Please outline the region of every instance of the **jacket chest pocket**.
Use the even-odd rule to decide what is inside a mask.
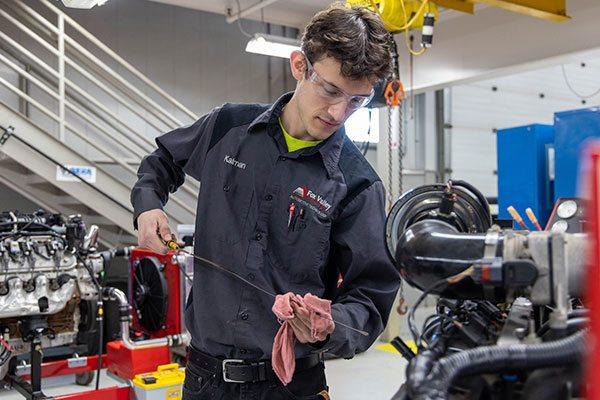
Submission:
[[[274,210],[270,223],[270,243],[267,249],[267,256],[273,267],[286,271],[290,284],[299,283],[309,291],[311,287],[321,284],[319,276],[319,269],[329,248],[329,239],[331,231],[331,221],[327,218],[320,217],[313,211],[299,203],[291,201],[286,209]]]
[[[211,207],[210,211],[200,215],[204,220],[204,224],[211,233],[211,238],[199,238],[199,240],[214,240],[230,245],[237,244],[243,238],[249,211],[254,193],[251,176],[251,171],[245,170],[231,170],[232,167],[224,166],[214,178],[210,188],[205,190],[211,191],[207,197],[207,202]]]

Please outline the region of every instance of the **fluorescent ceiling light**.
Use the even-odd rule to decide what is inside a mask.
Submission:
[[[300,44],[297,40],[290,38],[259,33],[258,33],[249,41],[246,47],[247,52],[285,58],[289,58],[292,52],[296,50],[300,50]]]
[[[89,9],[97,5],[100,6],[104,4],[108,0],[62,0],[62,1],[65,6],[70,8]]]

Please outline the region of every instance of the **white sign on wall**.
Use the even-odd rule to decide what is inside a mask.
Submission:
[[[96,172],[97,172],[95,167],[87,166],[65,165],[71,172],[77,175],[87,182],[92,183],[96,183]],[[56,180],[66,182],[81,182],[77,177],[70,173],[59,166],[56,166]]]

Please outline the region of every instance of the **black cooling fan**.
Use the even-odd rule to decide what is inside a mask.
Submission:
[[[143,328],[149,332],[153,332],[161,328],[165,322],[168,308],[168,294],[167,283],[162,272],[162,265],[154,258],[142,258],[134,271],[133,292],[133,298],[138,315],[138,322]]]

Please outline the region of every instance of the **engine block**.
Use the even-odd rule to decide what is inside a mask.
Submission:
[[[97,227],[92,226],[89,232],[79,216],[65,217],[59,214],[53,214],[39,211],[34,214],[0,213],[0,332],[16,353],[26,351],[25,338],[27,334],[20,329],[22,321],[30,318],[42,318],[47,322],[49,334],[43,339],[43,347],[50,347],[73,343],[77,336],[81,315],[78,305],[83,301],[96,301],[99,295],[96,278],[103,268],[103,258],[94,253]]]

